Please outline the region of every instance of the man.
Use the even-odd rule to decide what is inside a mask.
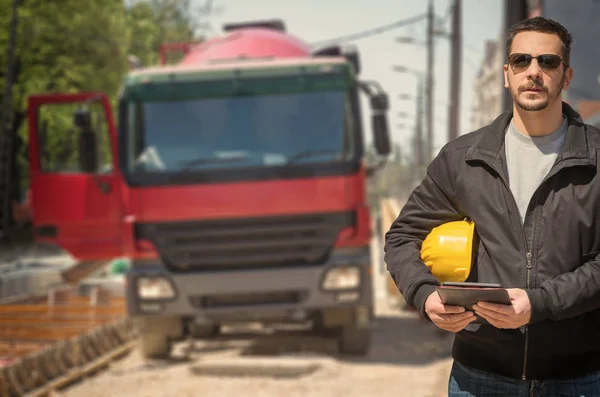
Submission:
[[[509,31],[507,46],[507,63],[504,67],[505,86],[513,94],[513,109],[502,114],[491,124],[448,143],[430,165],[426,177],[414,191],[386,235],[385,258],[389,271],[408,304],[440,328],[455,333],[453,351],[454,363],[450,375],[449,396],[600,396],[600,177],[597,152],[600,147],[600,131],[584,123],[576,112],[561,100],[561,91],[568,88],[573,75],[569,62],[572,38],[565,28],[555,21],[537,17],[516,24]],[[513,305],[498,305],[482,302],[471,308],[444,306],[435,290],[439,283],[420,258],[421,243],[434,226],[468,217],[474,221],[479,239],[474,265],[476,277],[468,281],[497,283],[507,288]],[[475,315],[485,318],[491,324],[474,327]]]

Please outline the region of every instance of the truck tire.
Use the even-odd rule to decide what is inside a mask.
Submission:
[[[369,353],[371,343],[371,330],[368,328],[359,328],[355,326],[345,326],[340,329],[338,337],[338,345],[340,353],[344,355],[354,355],[363,356]]]
[[[145,317],[135,317],[134,322],[140,334],[141,344],[140,344],[142,356],[146,359],[167,359],[170,355],[172,347],[172,342],[181,338],[183,333],[183,324],[182,319],[178,317],[167,316]]]
[[[318,334],[325,334],[328,330],[329,329],[325,326],[324,319],[324,315],[323,311],[318,311],[313,314],[311,321],[312,319],[312,328],[311,326],[312,331]]]
[[[189,332],[192,337],[196,339],[203,339],[216,337],[219,333],[221,328],[219,324],[211,324],[205,325],[193,324],[189,324]]]
[[[146,359],[168,359],[170,356],[172,345],[171,341],[166,333],[151,332],[142,336],[141,341],[141,348],[142,356]]]

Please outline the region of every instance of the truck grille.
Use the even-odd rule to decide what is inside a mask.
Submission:
[[[300,302],[306,294],[299,291],[281,291],[279,292],[247,293],[239,294],[225,294],[201,296],[193,296],[189,297],[190,304],[194,307],[204,309],[254,305],[261,306],[283,304],[296,304]]]
[[[290,265],[300,266],[321,263],[326,260],[341,229],[355,224],[354,212],[320,214],[217,220],[179,222],[143,223],[136,224],[135,232],[138,239],[147,239],[155,245],[165,265],[173,271],[250,269],[279,267]]]

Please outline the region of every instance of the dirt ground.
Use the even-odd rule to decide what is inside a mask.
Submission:
[[[185,348],[191,346],[184,342],[177,344],[173,360],[144,362],[137,350],[115,363],[105,371],[56,394],[65,397],[189,397],[193,396],[214,397],[243,396],[286,397],[307,396],[330,397],[378,396],[411,397],[440,397],[447,394],[447,381],[451,363],[450,355],[452,336],[417,318],[414,313],[400,311],[380,303],[376,311],[376,320],[373,326],[373,347],[367,357],[351,358],[338,355],[335,339],[308,331],[272,330],[225,330],[224,334],[213,340],[195,341],[186,359]]]

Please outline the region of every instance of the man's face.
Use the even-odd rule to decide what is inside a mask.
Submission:
[[[541,111],[561,98],[562,89],[568,89],[573,73],[571,68],[565,70],[562,61],[556,68],[540,65],[537,59],[532,59],[529,65],[521,63],[518,67],[514,67],[508,62],[504,67],[505,87],[509,88],[515,104],[520,108],[527,111]],[[562,58],[562,43],[558,35],[536,32],[522,32],[515,35],[510,51],[509,59],[516,54],[526,54],[536,57],[543,54],[555,55]]]

